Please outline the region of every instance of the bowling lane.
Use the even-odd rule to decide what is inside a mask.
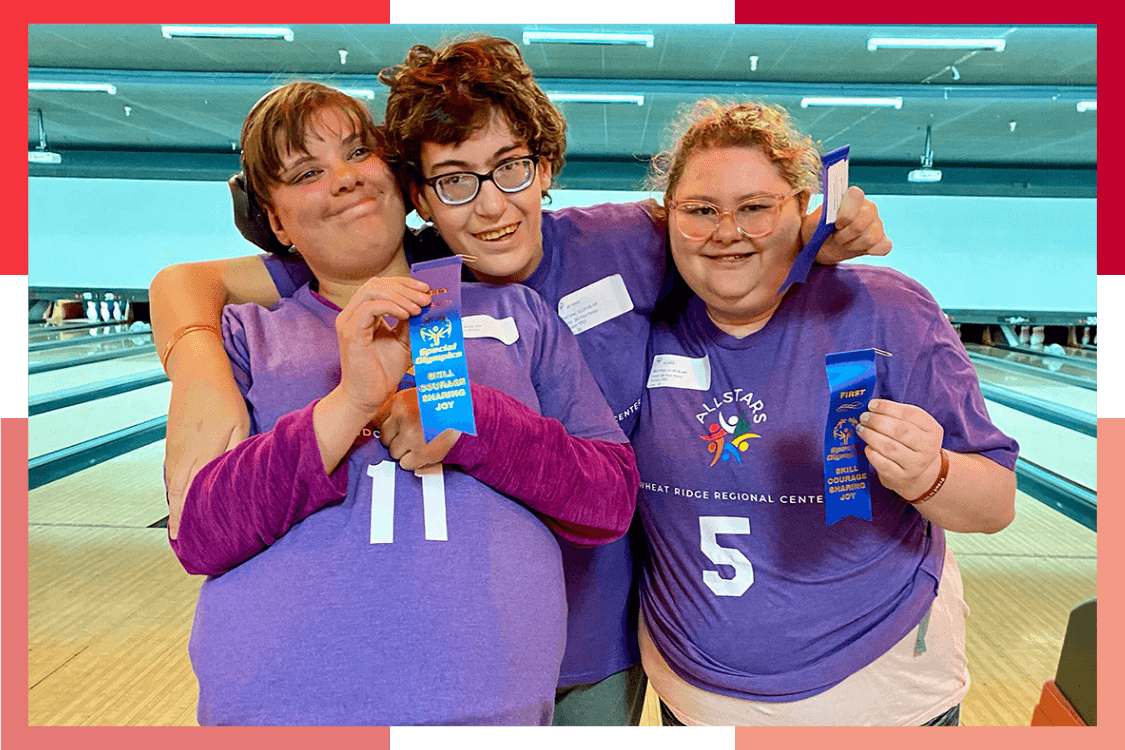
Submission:
[[[1011,363],[1047,372],[1061,374],[1090,381],[1095,385],[1097,379],[1096,372],[1091,368],[1069,363],[1060,358],[1028,352],[1009,351],[970,343],[965,345],[966,350],[977,357],[985,357],[997,363]],[[980,359],[974,359],[975,364]]]
[[[125,352],[130,349],[152,346],[152,336],[150,332],[139,332],[134,335],[121,338],[112,338],[102,341],[94,340],[89,342],[85,341],[59,348],[36,351],[29,351],[28,356],[29,365],[47,362],[54,362],[109,352]]]
[[[166,382],[141,389],[36,415],[30,418],[28,423],[29,439],[29,457],[35,457],[138,424],[150,419],[166,415],[171,391],[171,383]]]
[[[1077,387],[1028,373],[1011,371],[979,361],[974,361],[974,365],[981,382],[999,386],[1013,390],[1030,397],[1096,415],[1097,403],[1097,391]]]
[[[33,396],[76,387],[139,373],[160,369],[159,357],[154,350],[137,355],[34,374],[30,375],[28,381],[28,395]]]
[[[151,334],[150,329],[146,326],[131,327],[124,324],[120,324],[68,331],[58,331],[39,334],[33,338],[29,336],[29,351],[37,351],[64,347],[75,344],[88,343],[99,343],[103,341],[124,338],[134,335]]]
[[[1092,490],[1097,490],[1097,441],[1095,437],[1085,435],[988,400],[987,406],[990,417],[1004,432],[1017,440],[1020,446],[1020,456]]]

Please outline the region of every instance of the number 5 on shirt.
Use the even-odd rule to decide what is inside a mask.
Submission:
[[[371,498],[372,502],[370,536],[370,544],[393,543],[394,521],[394,494],[397,463],[390,460],[367,466],[367,475],[372,478]],[[415,472],[421,479],[425,533],[425,539],[432,541],[448,541],[443,466],[439,464]]]
[[[741,596],[754,583],[753,565],[739,550],[718,545],[717,534],[750,534],[749,518],[743,517],[702,516],[699,518],[701,539],[701,551],[715,565],[734,567],[735,573],[733,578],[722,578],[717,571],[703,570],[703,582],[718,596]]]

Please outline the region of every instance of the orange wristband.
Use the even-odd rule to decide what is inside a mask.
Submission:
[[[949,460],[947,452],[943,447],[940,452],[941,458],[941,463],[938,476],[933,484],[928,491],[918,498],[914,500],[910,500],[902,499],[908,504],[915,505],[926,501],[934,496],[941,488],[947,479],[949,467]]]
[[[186,325],[181,327],[174,332],[167,342],[161,355],[160,359],[162,367],[166,373],[166,363],[174,347],[184,336],[197,331],[209,331],[221,340],[222,336],[221,331],[214,325],[196,323]]]

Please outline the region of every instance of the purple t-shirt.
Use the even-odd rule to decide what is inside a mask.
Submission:
[[[594,377],[626,435],[631,433],[636,423],[646,369],[645,355],[650,317],[664,280],[666,260],[666,226],[653,220],[641,203],[606,204],[542,212],[543,259],[533,274],[522,283],[538,292],[569,324]],[[634,551],[645,544],[638,523],[624,539],[594,548],[581,548],[560,540],[566,576],[568,605],[568,642],[559,682],[562,687],[599,681],[640,661],[636,631],[637,609],[637,566]],[[266,263],[280,293],[285,296],[308,279],[304,264],[274,259]]]
[[[349,454],[347,495],[300,520],[263,552],[202,585],[189,650],[200,686],[200,724],[549,724],[565,635],[566,608],[561,560],[555,538],[531,511],[451,466],[425,481],[399,468],[374,438]],[[470,379],[505,391],[535,411],[561,420],[572,436],[617,441],[624,439],[595,388],[572,336],[533,291],[465,285],[463,314],[512,319],[519,337],[509,343],[490,337],[466,338]],[[224,315],[225,340],[235,374],[247,400],[254,432],[271,429],[279,419],[324,395],[338,383],[340,370],[334,321],[338,311],[304,287],[270,311],[250,305],[228,308]]]
[[[559,312],[578,337],[580,348],[626,436],[631,434],[638,413],[646,365],[645,357],[650,317],[665,279],[667,226],[651,217],[642,203],[607,203],[590,206],[542,211],[543,257],[537,269],[521,284],[530,287]],[[264,262],[281,297],[288,297],[312,278],[308,267],[299,256],[280,257],[267,254]],[[424,242],[441,242],[435,233],[424,232]]]
[[[945,449],[979,453],[1008,468],[1014,467],[1018,446],[989,421],[972,364],[939,306],[923,287],[894,270],[854,265],[812,269],[806,283],[794,286],[763,329],[740,340],[721,332],[710,320],[697,297],[675,326],[653,326],[649,353],[652,366],[634,442],[642,483],[638,506],[652,553],[642,584],[641,607],[656,646],[677,674],[702,689],[743,699],[786,702],[821,693],[874,660],[915,627],[936,596],[944,554],[944,532],[872,478],[872,522],[853,517],[825,526],[823,447],[829,400],[824,354],[875,347],[892,353],[894,357],[876,357],[879,377],[874,396],[919,405],[943,426]],[[714,444],[713,433],[740,420],[744,430],[731,451]]]
[[[543,260],[525,283],[556,308],[576,335],[586,361],[625,433],[630,435],[636,423],[645,374],[645,351],[651,314],[663,282],[666,257],[666,228],[654,222],[640,204],[607,204],[543,212]],[[567,648],[560,676],[560,686],[595,682],[639,662],[636,628],[640,549],[645,545],[639,524],[621,540],[597,548],[581,548],[561,541],[569,607]]]

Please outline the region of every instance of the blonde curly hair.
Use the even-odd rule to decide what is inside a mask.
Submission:
[[[821,172],[821,161],[818,146],[811,138],[796,129],[788,112],[780,106],[751,102],[724,102],[705,98],[681,113],[669,128],[671,146],[652,157],[647,185],[649,189],[665,193],[665,204],[674,195],[688,159],[693,153],[712,148],[735,147],[759,148],[769,160],[777,166],[783,178],[794,188],[806,188],[812,193],[818,192]]]

